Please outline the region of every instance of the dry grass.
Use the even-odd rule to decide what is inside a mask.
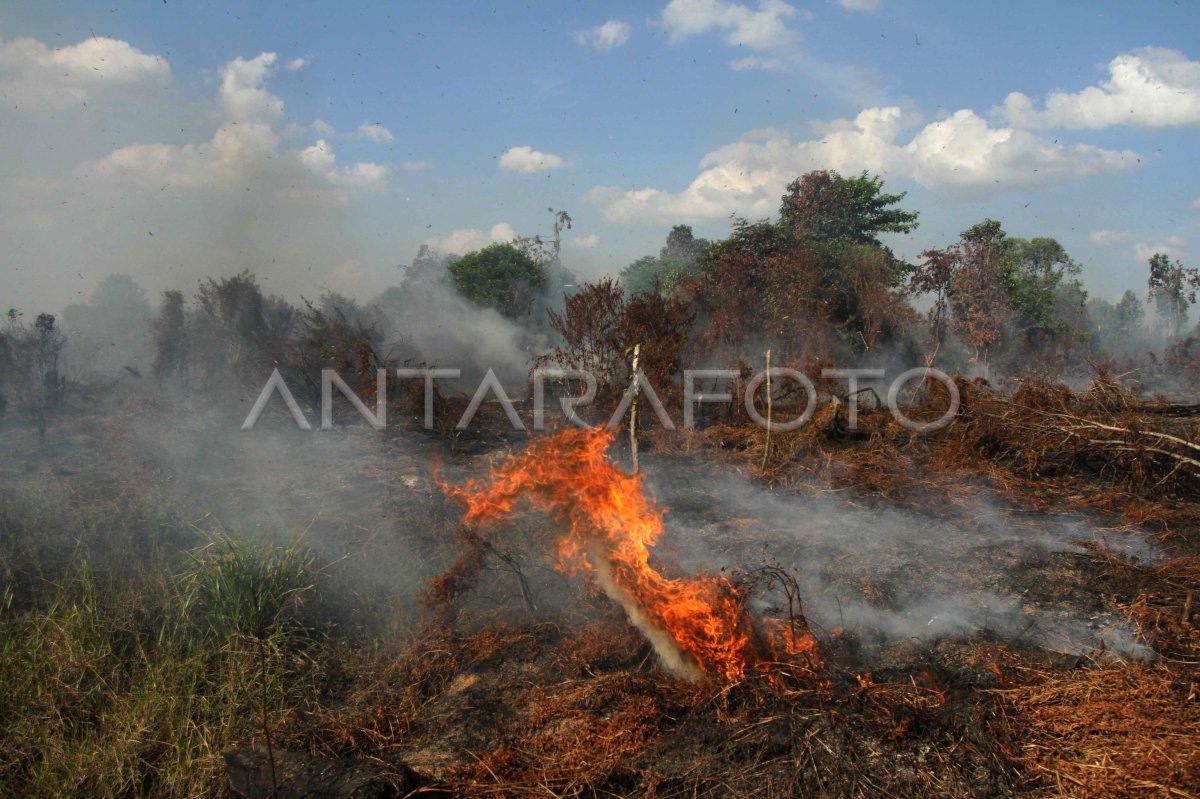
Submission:
[[[995,691],[1005,712],[1004,726],[1012,755],[1040,795],[1084,799],[1126,799],[1134,797],[1195,797],[1200,783],[1200,708],[1195,677],[1164,666],[1140,665],[1083,669],[1064,674],[1046,674],[1027,685]]]
[[[1192,421],[1149,412],[1107,383],[1081,396],[1039,385],[1008,399],[979,384],[963,384],[966,407],[962,421],[939,434],[913,437],[882,412],[863,411],[857,437],[846,434],[837,405],[823,404],[820,424],[789,434],[772,433],[771,455],[763,469],[764,431],[728,420],[688,435],[649,436],[657,453],[731,461],[753,476],[806,491],[853,491],[923,508],[932,495],[946,500],[944,513],[965,512],[981,487],[1024,507],[1092,507],[1182,549],[1183,558],[1141,567],[1097,549],[1072,567],[1130,619],[1162,659],[1150,665],[1079,664],[990,646],[960,663],[951,656],[974,645],[927,652],[902,666],[863,662],[850,640],[823,640],[824,669],[795,669],[796,678],[684,685],[659,672],[647,647],[618,612],[572,594],[569,607],[530,623],[517,611],[461,612],[413,629],[404,644],[277,639],[268,670],[275,744],[324,756],[351,756],[392,767],[411,766],[461,796],[748,797],[1187,797],[1200,785],[1200,633],[1200,528],[1186,473],[1162,455],[1088,446],[1047,429],[1047,412],[1129,429],[1184,437]],[[217,754],[226,743],[261,740],[259,651],[245,633],[264,629],[257,615],[244,624],[209,593],[198,604],[182,553],[200,543],[114,421],[96,420],[63,438],[94,458],[69,479],[9,464],[1,493],[0,680],[0,793],[7,795],[216,796],[226,792]],[[293,611],[292,591],[310,584],[287,568],[272,606]],[[271,559],[234,570],[255,583]],[[873,603],[888,605],[887,586],[868,586]],[[203,568],[219,566],[221,553],[210,549]],[[363,479],[394,479],[382,466]],[[140,562],[137,570],[119,569],[122,560]]]

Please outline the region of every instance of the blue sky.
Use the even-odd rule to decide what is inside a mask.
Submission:
[[[1101,297],[1144,286],[1147,253],[1162,248],[1192,264],[1200,249],[1200,17],[1189,3],[985,4],[854,0],[813,2],[694,0],[648,3],[460,3],[198,5],[171,0],[104,7],[80,3],[0,4],[0,270],[4,305],[53,308],[84,295],[108,272],[127,272],[152,291],[192,287],[199,277],[251,268],[272,289],[293,297],[330,287],[366,298],[394,282],[422,243],[457,252],[518,234],[547,233],[550,207],[568,210],[576,220],[565,251],[567,264],[588,275],[612,272],[659,247],[672,224],[687,223],[711,238],[728,233],[730,215],[773,216],[786,181],[810,169],[870,170],[922,214],[920,230],[891,243],[904,256],[953,241],[960,230],[990,215],[1016,236],[1056,236],[1085,267],[1086,283]]]

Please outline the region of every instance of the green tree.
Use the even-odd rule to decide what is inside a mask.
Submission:
[[[1082,269],[1069,255],[1061,244],[1053,238],[1040,237],[1028,240],[1019,238],[1008,239],[1003,253],[1010,305],[1014,313],[1017,329],[1031,340],[1051,340],[1060,338],[1069,332],[1071,312],[1075,310],[1074,303],[1085,293],[1076,277]]]
[[[895,207],[907,194],[890,194],[882,191],[883,178],[869,176],[866,170],[856,177],[844,177],[835,171],[820,170],[808,173],[790,183],[781,202],[781,224],[820,241],[875,245],[884,247],[877,236],[882,233],[908,233],[917,228],[918,214]]]
[[[1200,270],[1184,267],[1178,259],[1173,264],[1167,254],[1159,252],[1153,254],[1149,261],[1150,273],[1148,283],[1150,296],[1155,302],[1157,311],[1169,325],[1171,339],[1178,338],[1180,333],[1186,325],[1189,306],[1196,302],[1197,292],[1200,287]]]
[[[661,288],[669,266],[656,256],[643,256],[625,267],[620,273],[619,277],[621,286],[628,295],[647,293]]]
[[[1115,312],[1116,332],[1122,336],[1129,336],[1141,332],[1145,314],[1143,303],[1132,290],[1126,290],[1121,299],[1115,306]]]
[[[707,240],[696,238],[691,227],[687,225],[677,225],[672,228],[658,256],[645,256],[627,266],[620,274],[620,282],[626,293],[631,295],[653,292],[656,286],[665,296],[671,294],[687,277],[693,273],[710,244]]]
[[[508,243],[497,243],[465,255],[451,263],[449,267],[451,282],[460,294],[479,305],[495,309],[507,317],[516,318],[527,315],[547,278],[546,269],[527,252]]]

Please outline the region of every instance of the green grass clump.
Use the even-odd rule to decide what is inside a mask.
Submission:
[[[77,566],[39,606],[19,606],[0,596],[0,796],[221,796],[224,783],[219,750],[235,741],[262,738],[264,716],[273,717],[284,708],[304,706],[313,695],[323,645],[307,632],[297,613],[301,599],[313,586],[316,559],[308,549],[251,544],[224,538],[192,555],[192,565],[182,574],[134,572],[119,584],[102,584],[86,566]]]

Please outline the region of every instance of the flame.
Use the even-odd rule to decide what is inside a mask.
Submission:
[[[570,574],[585,573],[593,578],[610,598],[622,605],[631,621],[653,645],[666,666],[676,675],[692,680],[711,674],[731,681],[773,660],[773,647],[756,628],[736,587],[723,576],[672,578],[659,573],[650,563],[650,552],[663,532],[663,512],[642,491],[641,478],[622,473],[605,455],[613,434],[601,429],[568,428],[533,441],[523,454],[512,456],[495,470],[486,482],[472,480],[460,486],[443,486],[446,491],[466,503],[465,523],[477,525],[505,518],[523,501],[556,519],[565,531],[555,539],[556,566]],[[811,636],[806,643],[784,640],[785,651],[810,650]]]

